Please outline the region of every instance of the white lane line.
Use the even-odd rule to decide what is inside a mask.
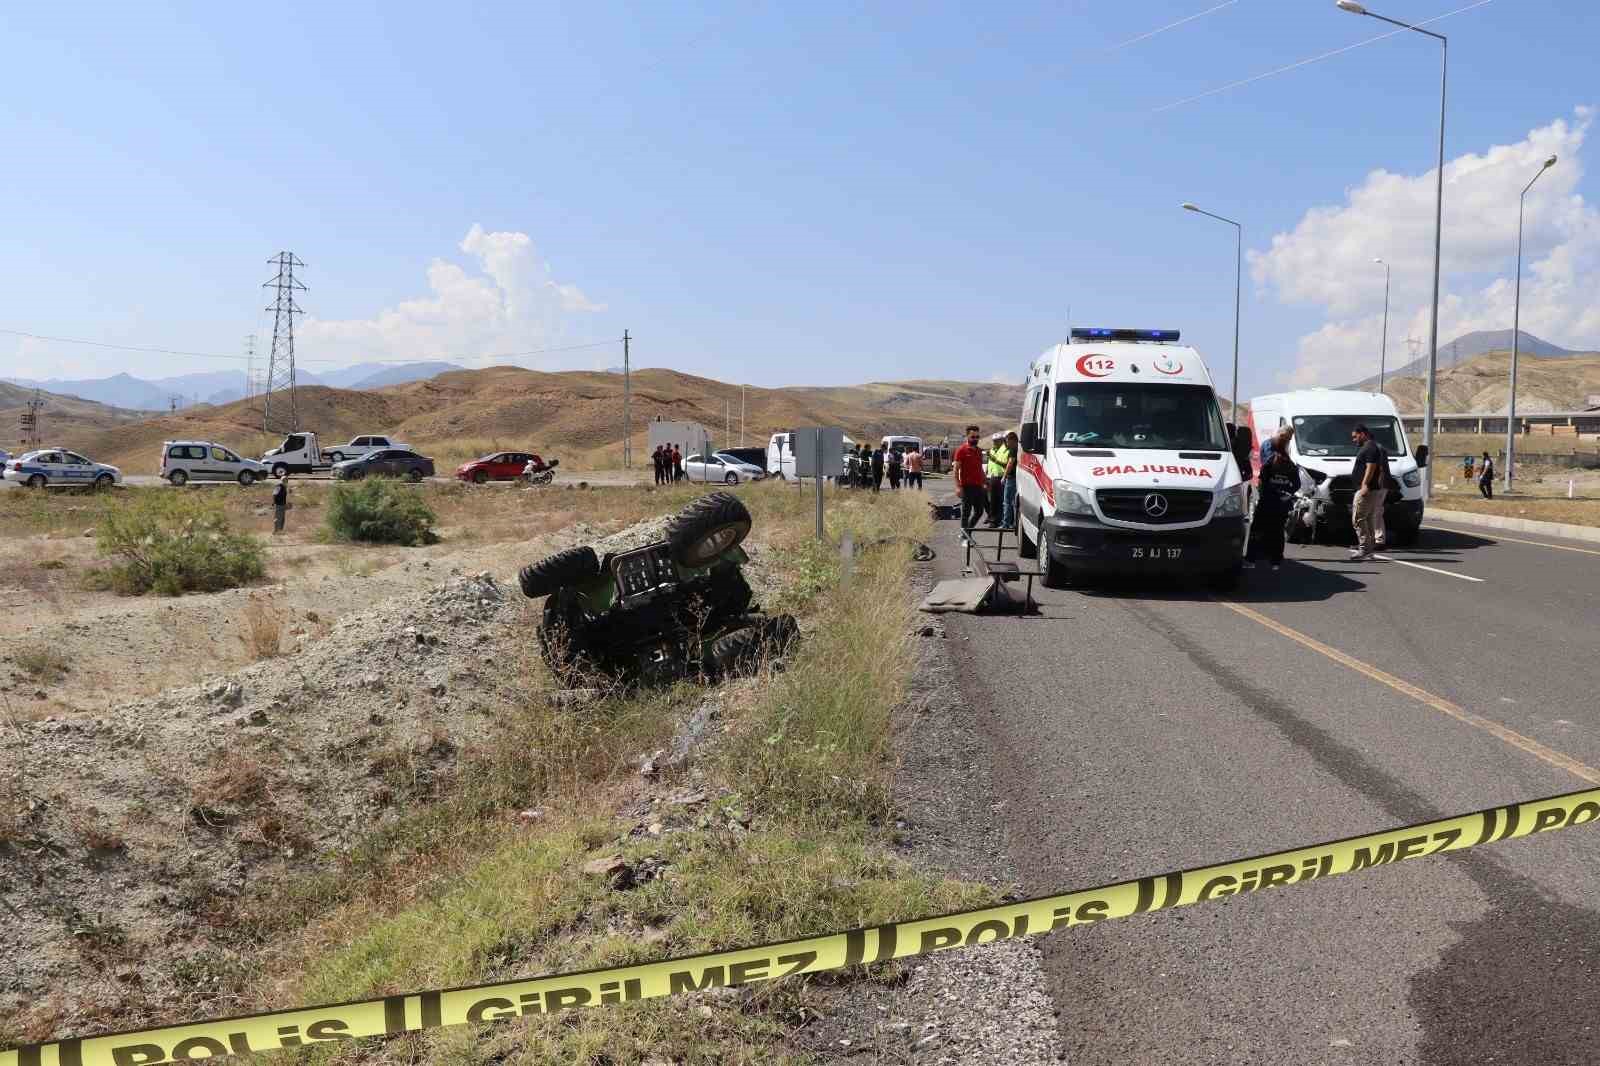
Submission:
[[[1479,529],[1464,530],[1445,526],[1429,525],[1422,528],[1446,531],[1475,536],[1494,541],[1507,541],[1593,555],[1600,555],[1600,550],[1557,544],[1504,535],[1492,527],[1483,527]]]
[[[1383,561],[1411,567],[1475,583],[1484,583],[1484,579],[1471,576],[1447,570],[1394,558],[1387,555],[1374,553],[1374,557]]]

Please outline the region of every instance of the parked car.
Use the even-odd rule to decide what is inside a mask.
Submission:
[[[336,464],[343,461],[362,457],[388,449],[407,451],[412,450],[409,444],[380,435],[355,436],[349,443],[341,445],[330,445],[323,453],[331,462]]]
[[[729,454],[720,452],[707,456],[697,454],[684,457],[685,481],[717,482],[732,485],[744,481],[761,480],[767,473],[759,466],[739,460]]]
[[[434,476],[435,471],[433,459],[419,455],[413,451],[398,449],[384,449],[359,458],[334,464],[332,471],[334,478],[352,480],[372,476],[402,477],[413,482],[420,482],[423,478]]]
[[[244,486],[251,486],[255,481],[269,478],[270,470],[266,463],[242,457],[224,446],[211,441],[164,441],[159,475],[177,487],[191,480],[235,481]]]
[[[541,469],[545,466],[544,460],[535,453],[507,451],[489,454],[462,464],[455,472],[455,478],[481,484],[494,480],[516,480],[521,476],[528,463],[533,462]]]
[[[30,451],[7,461],[3,470],[4,477],[35,488],[51,486],[90,485],[97,487],[106,487],[123,482],[120,469],[114,466],[96,463],[76,453],[57,448]]]

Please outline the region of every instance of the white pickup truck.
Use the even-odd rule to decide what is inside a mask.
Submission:
[[[332,460],[321,451],[316,433],[303,431],[288,434],[279,446],[264,453],[260,461],[267,465],[272,477],[277,478],[287,473],[307,474],[312,473],[325,473],[331,470]]]

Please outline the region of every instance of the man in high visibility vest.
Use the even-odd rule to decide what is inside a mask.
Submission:
[[[1004,479],[1009,462],[1009,453],[1006,447],[1004,433],[994,433],[986,464],[986,471],[989,515],[986,525],[990,528],[997,528],[1001,527],[1003,500]]]

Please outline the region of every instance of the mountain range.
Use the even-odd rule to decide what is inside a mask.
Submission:
[[[1460,365],[1479,356],[1494,352],[1509,352],[1512,346],[1512,329],[1470,332],[1438,347],[1438,370]],[[1594,351],[1578,351],[1566,349],[1519,330],[1518,350],[1520,355],[1553,358],[1569,358],[1596,354]],[[1385,379],[1422,376],[1426,374],[1427,359],[1426,355],[1402,365],[1389,367],[1385,374]],[[1369,389],[1377,385],[1379,376],[1373,375],[1343,388]]]
[[[29,388],[37,387],[56,394],[130,410],[153,411],[169,410],[175,400],[181,408],[198,403],[227,404],[245,397],[245,376],[241,370],[190,373],[147,380],[124,373],[96,379],[44,379],[4,378],[6,382]],[[462,367],[446,362],[367,362],[320,373],[297,368],[297,385],[324,385],[336,388],[369,389],[426,379]]]

